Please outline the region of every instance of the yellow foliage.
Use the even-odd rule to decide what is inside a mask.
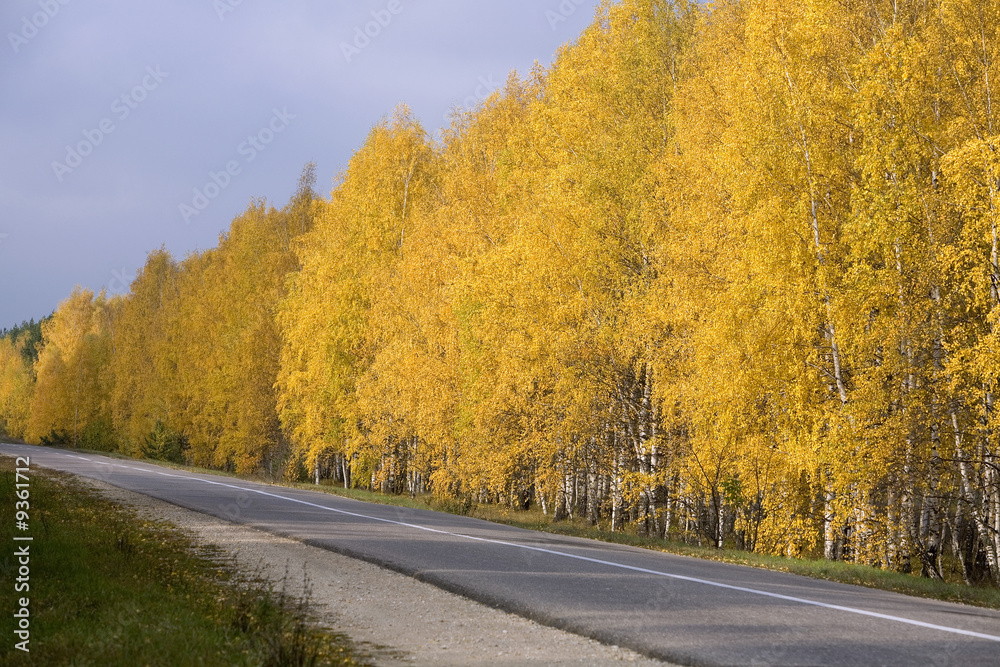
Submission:
[[[117,300],[108,301],[103,293],[95,297],[92,291],[78,288],[58,307],[51,319],[42,323],[43,343],[35,366],[36,384],[30,407],[30,416],[25,430],[27,440],[35,442],[54,435],[58,441],[77,446],[87,426],[108,418],[109,377],[106,370],[114,350],[114,324],[118,308]]]
[[[0,340],[0,433],[15,438],[25,438],[29,417],[32,393],[34,389],[34,380],[30,366],[24,359],[23,350],[26,340],[15,341],[5,337]]]
[[[557,518],[582,515],[597,524],[790,555],[820,554],[940,577],[946,550],[965,577],[1000,576],[1000,482],[997,444],[1000,319],[1000,128],[992,100],[1000,55],[1000,14],[996,2],[720,0],[709,7],[680,0],[602,2],[594,21],[550,66],[517,76],[474,109],[458,110],[436,144],[404,106],[375,126],[339,176],[327,201],[314,197],[308,182],[282,211],[253,201],[214,248],[175,262],[165,251],[153,252],[123,302],[75,291],[46,326],[34,391],[15,350],[0,346],[0,420],[34,438],[64,430],[75,443],[87,425],[110,419],[123,450],[137,454],[158,423],[184,436],[197,463],[245,471],[336,476],[343,483],[520,506],[536,503]]]

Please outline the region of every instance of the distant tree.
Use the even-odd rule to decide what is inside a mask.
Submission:
[[[33,318],[9,329],[0,329],[0,338],[6,338],[15,344],[22,343],[21,352],[26,362],[31,366],[37,361],[40,344],[42,340],[42,324],[51,319],[51,315],[37,322]]]
[[[153,429],[145,438],[141,448],[142,455],[147,458],[177,463],[185,463],[185,455],[188,448],[188,444],[184,436],[179,433],[169,430],[162,421],[158,421]]]
[[[35,368],[36,382],[26,431],[28,440],[37,441],[51,432],[67,433],[72,446],[79,446],[84,429],[93,421],[110,418],[108,408],[111,376],[107,371],[114,347],[114,322],[121,303],[120,296],[110,300],[102,293],[96,296],[91,291],[77,288],[59,307],[51,319],[42,324],[43,342]]]

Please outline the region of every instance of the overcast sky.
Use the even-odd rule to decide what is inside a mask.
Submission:
[[[560,45],[576,38],[593,17],[597,0],[362,0],[341,3],[333,0],[88,0],[5,0],[0,12],[4,41],[0,49],[0,328],[49,314],[77,285],[123,293],[150,250],[163,245],[179,259],[191,251],[215,247],[219,235],[255,196],[280,206],[288,201],[304,163],[317,163],[318,189],[328,195],[333,178],[363,141],[371,127],[401,102],[408,104],[430,133],[435,133],[455,105],[467,106],[503,83],[511,69],[526,74],[536,60],[547,66]]]

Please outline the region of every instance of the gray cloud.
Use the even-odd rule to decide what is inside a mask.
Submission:
[[[486,82],[502,84],[512,68],[526,74],[535,60],[547,64],[561,44],[575,38],[592,19],[596,0],[485,0],[481,2],[415,0],[350,2],[235,0],[144,1],[14,0],[0,7],[0,79],[5,94],[0,116],[0,327],[49,313],[76,285],[120,291],[150,250],[164,245],[177,256],[216,245],[218,236],[253,197],[263,196],[280,205],[290,196],[303,163],[317,161],[321,189],[325,190],[373,125],[399,102],[407,103],[432,134],[453,106],[473,101]],[[179,210],[234,160],[240,168],[197,215],[185,222]],[[238,148],[270,125],[275,109],[295,115],[250,162]],[[375,20],[367,45],[348,60],[342,47]],[[71,154],[84,152],[69,172],[52,165],[77,161]]]

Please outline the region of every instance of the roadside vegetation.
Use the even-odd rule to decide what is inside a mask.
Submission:
[[[194,546],[182,532],[167,523],[147,520],[104,498],[67,475],[33,469],[30,474],[30,591],[15,594],[12,577],[5,576],[3,641],[0,645],[0,665],[199,665],[280,666],[361,665],[365,660],[346,637],[318,629],[309,616],[308,600],[296,600],[262,579],[235,572],[216,552]],[[15,544],[13,511],[14,477],[11,459],[3,457],[0,475],[0,497],[5,499],[0,517],[2,539],[5,545]],[[30,598],[30,653],[14,649],[14,595]],[[3,573],[18,572],[13,549],[5,549],[0,563]]]
[[[791,573],[805,576],[917,596],[991,608],[1000,609],[1000,589],[988,582],[978,585],[961,584],[957,571],[950,582],[896,572],[865,565],[821,558],[795,558],[749,552],[728,546],[720,548],[710,545],[701,546],[674,539],[664,539],[637,534],[634,530],[609,531],[607,525],[592,525],[583,518],[555,520],[537,508],[525,510],[507,508],[494,504],[472,504],[427,494],[413,497],[387,494],[361,489],[350,489],[324,480],[322,485],[299,483],[295,487],[328,492],[363,501],[459,514],[525,529],[603,541],[687,556]],[[958,565],[945,560],[946,572]]]
[[[793,556],[820,574],[903,582],[911,575],[972,589],[1000,585],[1000,109],[992,100],[1000,73],[1000,0],[811,0],[789,3],[760,0],[603,0],[592,23],[547,66],[516,74],[474,109],[456,111],[440,133],[432,133],[403,105],[375,125],[326,193],[316,191],[314,168],[307,164],[292,198],[281,209],[259,199],[236,216],[216,247],[179,258],[155,249],[123,296],[75,289],[42,324],[27,323],[0,336],[0,432],[29,441],[156,458],[277,480],[322,481],[419,498],[429,493],[442,508],[569,530],[607,530],[610,538],[714,554],[740,549],[746,562]]]
[[[958,564],[945,559],[946,580],[937,580],[860,564],[829,560],[821,558],[794,558],[749,552],[729,544],[720,549],[712,545],[690,544],[678,539],[664,539],[637,534],[634,530],[609,530],[607,525],[594,525],[582,518],[556,520],[537,508],[522,510],[491,504],[478,504],[430,494],[406,495],[390,494],[359,488],[346,488],[341,484],[325,477],[318,486],[311,482],[283,482],[268,478],[240,475],[156,460],[149,462],[177,469],[323,492],[371,503],[444,512],[472,517],[525,529],[596,540],[693,557],[783,572],[916,596],[996,609],[1000,609],[1000,589],[988,582],[977,585],[967,585],[959,580]],[[107,456],[106,452],[91,452]],[[117,458],[131,458],[112,454]]]

